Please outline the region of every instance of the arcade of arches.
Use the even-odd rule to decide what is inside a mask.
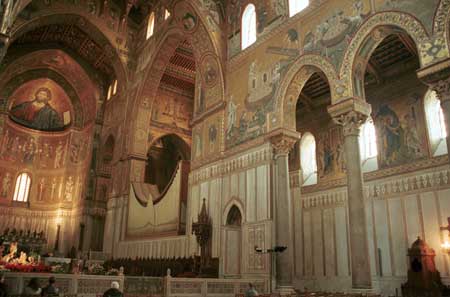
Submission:
[[[450,282],[450,258],[440,246],[450,239],[448,232],[440,230],[450,216],[450,4],[450,0],[308,0],[192,0],[6,0],[1,2],[0,51],[0,234],[23,231],[42,233],[46,240],[42,251],[64,256],[75,250],[80,254],[95,251],[110,259],[185,259],[198,257],[218,278],[247,278],[267,280],[273,290],[285,293],[298,289],[329,291],[367,290],[390,296],[406,282],[409,266],[408,249],[419,235],[436,252],[435,263],[445,284]],[[209,224],[207,243],[201,244],[198,224]],[[278,246],[288,248],[275,256],[264,252]]]

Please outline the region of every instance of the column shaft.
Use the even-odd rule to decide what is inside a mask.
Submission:
[[[346,157],[347,179],[348,213],[349,211],[349,226],[351,254],[352,284],[353,288],[362,289],[371,288],[371,277],[368,247],[367,229],[365,209],[364,199],[363,184],[359,146],[359,138],[358,134],[351,134],[344,137],[344,146]]]
[[[276,246],[284,246],[288,248],[285,251],[276,255],[276,273],[277,287],[293,287],[293,250],[292,229],[293,225],[292,218],[292,210],[293,206],[291,197],[289,181],[288,160],[288,154],[279,154],[275,156],[276,172],[275,177],[276,181],[275,210],[275,230]]]
[[[288,248],[282,252],[275,252],[276,284],[276,291],[281,295],[290,295],[294,293],[293,280],[293,265],[294,261],[293,254],[294,245],[293,238],[293,221],[292,219],[293,205],[291,197],[289,176],[288,155],[295,143],[300,137],[298,132],[284,129],[280,129],[272,132],[268,137],[274,150],[273,183],[274,190],[273,193],[273,209],[275,246]]]
[[[366,120],[371,111],[370,105],[360,99],[352,98],[327,108],[334,121],[343,127],[345,158],[346,156],[347,194],[349,225],[350,250],[352,281],[352,287],[355,289],[372,289],[371,275],[369,255],[366,217],[364,195],[364,191],[359,142],[360,127]]]

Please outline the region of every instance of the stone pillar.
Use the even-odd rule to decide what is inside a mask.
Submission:
[[[450,153],[450,59],[446,60],[419,70],[417,73],[419,78],[433,90],[436,92],[437,97],[440,101],[444,116],[447,135],[446,141],[447,143],[447,152]]]
[[[372,287],[368,243],[366,218],[364,198],[363,181],[359,143],[360,128],[370,114],[371,109],[369,104],[360,100],[354,99],[350,99],[329,107],[328,110],[334,121],[343,128],[345,156],[346,158],[347,182],[350,245],[351,253],[352,287],[355,289],[371,289]]]
[[[293,281],[294,261],[293,222],[293,205],[291,197],[289,178],[288,155],[295,143],[300,137],[298,132],[280,129],[276,130],[269,134],[269,139],[274,150],[274,155],[275,161],[273,173],[273,183],[274,187],[273,204],[274,209],[273,213],[275,228],[275,245],[287,247],[285,251],[280,253],[276,253],[275,257],[276,277],[276,290],[282,295],[287,295],[294,292]]]

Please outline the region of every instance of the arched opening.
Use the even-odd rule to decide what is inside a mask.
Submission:
[[[155,15],[153,11],[149,16],[147,24],[146,39],[148,39],[154,34],[155,22]]]
[[[227,226],[241,226],[242,222],[242,217],[241,213],[239,209],[236,205],[233,205],[228,213],[227,220]]]
[[[15,187],[15,189],[13,197],[13,201],[22,202],[28,202],[31,184],[31,178],[29,174],[27,173],[22,173],[20,174],[19,174],[16,180]]]
[[[155,95],[151,118],[151,126],[155,127],[159,135],[170,133],[175,131],[186,139],[191,139],[192,130],[191,121],[193,116],[194,104],[194,99],[197,95],[197,101],[204,101],[203,92],[196,92],[196,82],[197,70],[192,45],[186,40],[180,41],[175,49],[168,44],[163,45],[160,51],[173,51],[173,53],[168,60],[165,68],[161,76],[160,82],[156,87]],[[161,52],[160,55],[166,55],[166,52]]]
[[[241,228],[242,222],[242,215],[240,209],[236,205],[232,205],[229,209],[226,218],[226,225],[224,228],[225,251],[224,252],[224,274],[229,277],[238,277],[241,273],[241,261],[242,239],[242,232]]]
[[[159,84],[150,83],[146,84],[143,92],[150,95],[152,108],[149,125],[149,146],[143,181],[133,182],[132,193],[135,199],[131,198],[128,213],[127,236],[131,238],[136,236],[145,237],[154,237],[163,234],[184,234],[186,229],[186,217],[188,190],[188,180],[190,168],[192,133],[192,120],[194,104],[196,76],[196,65],[192,45],[186,39],[180,39],[180,34],[169,34],[161,46],[157,56],[161,55],[161,61],[155,56],[156,63],[148,70],[152,77],[160,77]],[[137,214],[145,216],[148,212],[157,214],[140,220]],[[160,68],[161,63],[166,67]]]
[[[405,164],[425,157],[427,153],[426,132],[424,109],[424,102],[428,89],[417,77],[416,71],[420,66],[417,49],[415,44],[411,37],[401,30],[392,28],[381,28],[379,31],[383,39],[372,40],[373,36],[369,36],[365,44],[367,48],[364,52],[371,54],[365,58],[366,63],[356,67],[364,71],[364,77],[362,81],[364,86],[363,93],[367,102],[372,105],[372,113],[368,123],[363,126],[361,142],[366,144],[367,149],[362,151],[363,171],[370,171]],[[376,136],[377,150],[369,149],[374,143],[374,132]],[[373,119],[375,130],[370,129],[370,119]],[[374,153],[377,153],[377,159],[374,161]],[[361,55],[359,61],[364,59]],[[371,49],[368,44],[373,44]]]
[[[366,121],[361,127],[359,139],[359,142],[362,167],[363,172],[367,172],[372,171],[378,169],[378,164],[377,160],[378,152],[377,148],[376,129],[373,120],[370,116]]]
[[[179,162],[183,160],[190,160],[190,149],[186,142],[178,136],[174,134],[169,134],[157,139],[149,149],[145,175],[145,182],[147,183],[156,185],[160,194],[170,185],[170,182],[176,172]]]
[[[307,132],[301,137],[300,143],[300,158],[301,170],[303,178],[303,185],[311,185],[317,183],[317,172],[316,149],[316,142],[314,137],[311,133]]]
[[[330,179],[341,177],[345,170],[343,144],[342,129],[333,122],[326,108],[331,104],[331,92],[328,80],[324,73],[316,68],[310,67],[305,72],[309,77],[299,95],[296,105],[296,130],[303,135],[297,150],[292,151],[290,159],[290,170],[297,170],[301,168],[302,174],[302,185],[306,186],[315,184],[325,179]]]
[[[437,97],[436,92],[429,90],[425,96],[424,104],[425,114],[427,125],[428,136],[430,148],[431,155],[434,156],[444,155],[448,153],[447,150],[447,139],[446,141],[447,134],[444,117],[443,111],[441,106],[440,101]]]
[[[254,5],[255,4],[248,4],[245,9],[242,16],[241,24],[242,40],[241,49],[244,50],[255,42],[257,38],[257,32],[256,27],[257,23],[256,16],[256,9]]]

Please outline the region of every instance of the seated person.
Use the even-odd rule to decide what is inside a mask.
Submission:
[[[56,296],[59,294],[59,290],[55,285],[56,281],[55,277],[51,276],[48,281],[48,285],[42,289],[42,296]]]

